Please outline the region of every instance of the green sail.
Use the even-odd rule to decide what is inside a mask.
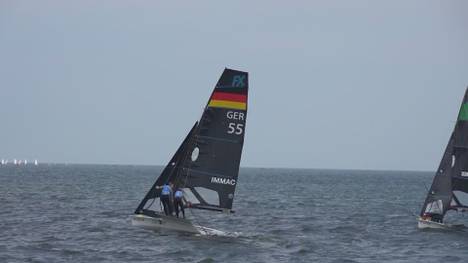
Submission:
[[[468,121],[468,103],[463,103],[460,109],[460,110],[458,118],[459,121]]]

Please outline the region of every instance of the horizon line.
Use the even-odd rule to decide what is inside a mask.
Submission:
[[[253,166],[242,166],[241,164],[240,168],[247,169],[281,169],[304,170],[326,170],[349,171],[368,171],[391,172],[436,172],[432,170],[401,169],[375,169],[369,168],[371,169],[361,168],[334,168],[312,167],[279,167]],[[168,164],[140,164],[118,163],[103,163],[69,162],[39,162],[39,165],[43,164],[54,165],[90,165],[113,166],[159,166],[164,167]],[[9,163],[5,165],[11,166],[9,165],[14,165],[13,163]],[[34,162],[27,165],[31,165],[34,166]],[[20,164],[22,165],[26,164]]]

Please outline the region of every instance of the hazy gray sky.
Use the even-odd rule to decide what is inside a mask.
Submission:
[[[329,168],[434,170],[438,164],[452,128],[468,79],[468,1],[407,1],[90,1],[2,1],[0,5],[0,158],[37,158],[42,161],[81,163],[165,164],[200,114],[224,66],[250,72],[249,111],[242,166]]]

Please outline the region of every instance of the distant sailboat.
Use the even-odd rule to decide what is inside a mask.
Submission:
[[[24,161],[24,165],[27,165],[28,163],[29,162],[25,159]]]
[[[15,158],[13,161],[14,166],[15,165],[17,165],[17,160]]]
[[[36,158],[34,161],[34,165],[37,166],[38,164],[38,162]]]
[[[154,205],[161,195],[161,186],[170,182],[174,184],[176,188],[183,188],[187,209],[199,209],[231,213],[238,175],[244,139],[247,109],[248,83],[248,73],[229,69],[225,69],[215,87],[200,119],[192,128],[174,155],[136,209],[131,224],[152,229],[166,229],[194,233],[202,233],[214,230],[196,225],[189,220],[164,215],[159,209],[160,205]]]
[[[5,160],[3,159],[1,159],[1,165],[5,165]]]
[[[418,220],[418,228],[444,228],[456,226],[444,223],[444,218],[447,212],[451,210],[462,211],[467,211],[468,207],[468,203],[462,204],[462,201],[468,193],[468,89],[467,89],[461,105],[456,123],[446,148],[430,189],[427,195]]]

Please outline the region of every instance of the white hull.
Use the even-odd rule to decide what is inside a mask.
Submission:
[[[423,219],[422,218],[418,218],[418,228],[421,229],[429,229],[427,228],[436,229],[446,229],[450,227],[450,225],[445,224]]]
[[[132,225],[142,227],[147,229],[156,230],[169,230],[183,232],[198,234],[202,233],[198,230],[198,226],[194,226],[189,220],[183,219],[178,218],[170,216],[163,216],[163,215],[156,217],[152,217],[140,214],[132,216]]]
[[[167,216],[157,213],[154,217],[141,214],[133,215],[132,218],[132,225],[140,227],[151,230],[155,230],[159,231],[163,230],[174,231],[193,234],[197,234],[207,236],[237,237],[239,236],[239,233],[232,233],[192,224],[189,220],[179,218],[171,216]]]
[[[458,229],[466,227],[462,224],[450,224],[440,223],[428,220],[422,219],[420,216],[418,219],[418,228],[421,229]]]

